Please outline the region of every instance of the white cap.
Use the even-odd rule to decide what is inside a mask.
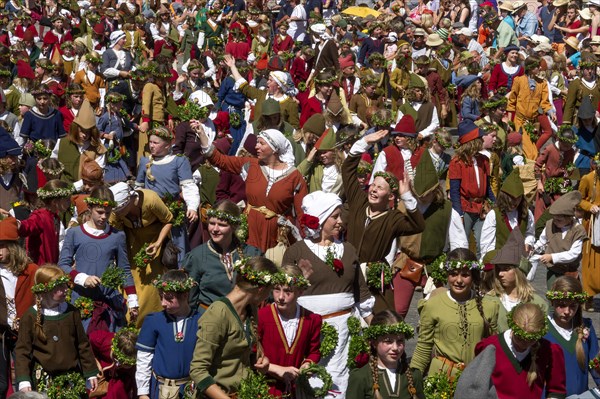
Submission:
[[[198,90],[194,92],[189,96],[188,101],[193,101],[197,103],[200,107],[204,107],[214,105],[214,104],[210,96],[205,92],[201,90]]]
[[[456,32],[460,35],[464,35],[468,37],[472,37],[473,33],[472,30],[466,27],[462,28]]]
[[[321,35],[325,33],[326,31],[326,26],[323,24],[321,23],[317,23],[319,24],[313,24],[310,28],[312,32],[318,35]]]

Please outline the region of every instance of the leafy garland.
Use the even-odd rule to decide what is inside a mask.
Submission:
[[[159,275],[152,283],[157,289],[168,292],[187,292],[192,288],[198,285],[194,279],[190,277],[182,281],[172,281],[174,280],[166,281],[162,280],[162,276]]]
[[[556,300],[569,300],[574,301],[580,303],[585,303],[589,300],[590,296],[585,292],[577,293],[573,292],[555,291],[548,291],[546,294],[547,299],[551,301]]]
[[[394,178],[393,179],[391,174],[390,174],[386,172],[380,171],[375,173],[374,178],[380,177],[384,179],[388,184],[393,193],[397,193],[399,189],[399,185],[397,181],[398,180]]]
[[[64,275],[56,279],[47,283],[40,283],[33,285],[31,289],[33,293],[38,294],[52,291],[56,287],[61,285],[70,283],[70,279],[68,275]]]
[[[272,285],[278,285],[292,287],[301,288],[305,288],[310,287],[310,281],[303,276],[291,276],[283,272],[279,272],[273,276],[272,281]]]
[[[382,262],[369,262],[366,267],[366,271],[367,283],[368,286],[377,290],[383,290],[387,286],[391,284],[393,277],[391,269],[386,263]],[[383,275],[383,282],[382,279],[382,273]]]
[[[332,354],[336,347],[337,347],[339,336],[338,332],[335,327],[327,323],[323,323],[321,329],[321,340],[320,351],[322,358],[325,358]]]
[[[307,89],[307,87],[305,82],[301,82],[298,84],[298,88],[299,92],[305,92]]]
[[[507,320],[509,328],[512,330],[513,334],[522,339],[530,341],[536,341],[542,338],[547,332],[549,327],[548,318],[544,317],[544,325],[540,331],[536,332],[528,332],[514,322],[513,317],[514,311],[520,306],[518,305],[507,314]]]
[[[98,206],[107,207],[111,207],[113,208],[117,206],[116,202],[112,200],[103,200],[99,198],[91,197],[85,197],[84,202],[90,206],[96,205]]]
[[[447,256],[445,253],[443,253],[431,263],[428,272],[429,276],[433,279],[434,283],[442,285],[446,284],[447,280],[447,272],[444,266],[446,262]]]
[[[380,127],[390,126],[392,122],[392,117],[386,118],[385,119],[381,118],[380,118],[376,113],[371,116],[371,123],[373,126]]]
[[[123,155],[121,152],[121,148],[117,146],[114,147],[107,152],[107,162],[110,164],[115,164],[123,157],[128,158],[130,157],[130,153],[125,149],[125,153]]]
[[[74,372],[65,374],[52,378],[52,381],[49,385],[46,393],[49,399],[79,399],[86,394],[86,384],[84,379],[81,374]]]
[[[318,398],[326,396],[332,387],[333,383],[331,376],[323,366],[312,362],[309,367],[303,369],[297,379],[297,386],[309,397],[314,398]],[[313,376],[321,379],[323,386],[320,388],[314,388],[310,385],[309,380]]]
[[[269,286],[273,285],[274,275],[267,271],[257,271],[250,267],[246,267],[247,262],[248,258],[242,258],[234,263],[234,270],[247,281],[255,285],[265,286]]]
[[[75,188],[71,185],[66,188],[59,188],[51,190],[45,190],[41,188],[37,190],[37,194],[38,198],[42,199],[46,199],[61,198],[69,197],[75,193]]]
[[[117,267],[114,260],[104,272],[101,277],[101,284],[107,288],[111,288],[115,290],[120,290],[125,284],[126,280],[125,271],[121,268]]]
[[[453,376],[449,377],[447,372],[443,371],[430,375],[424,379],[423,384],[425,397],[429,399],[444,399],[453,398],[456,390],[456,386],[461,372],[460,370]]]
[[[91,318],[93,314],[94,308],[94,303],[91,299],[86,297],[80,296],[75,300],[74,305],[78,310],[79,308],[81,318],[84,320]]]
[[[268,393],[270,388],[264,375],[253,371],[249,371],[248,375],[241,380],[240,387],[237,393],[237,399],[254,399],[261,398],[270,399],[275,397]]]
[[[173,216],[173,220],[171,222],[173,227],[178,227],[182,226],[185,220],[186,213],[184,203],[180,198],[174,198],[171,194],[167,193],[164,199],[164,201]]]
[[[359,319],[355,317],[351,317],[347,319],[347,324],[350,338],[347,365],[349,369],[359,368],[368,363],[369,357],[369,344],[364,335]]]
[[[153,260],[153,256],[147,254],[146,251],[149,245],[150,244],[146,243],[142,247],[134,257],[133,262],[134,260],[134,265],[139,268],[143,268],[150,264]]]
[[[414,328],[409,324],[403,321],[392,325],[372,325],[368,327],[363,331],[367,339],[374,341],[383,336],[390,335],[403,335],[407,339],[411,339],[414,335]]]
[[[240,220],[241,220],[239,225],[236,229],[235,234],[237,238],[240,242],[244,243],[247,241],[249,234],[249,229],[248,227],[247,216],[244,214],[240,216]]]
[[[456,270],[460,270],[466,268],[473,270],[480,270],[480,271],[484,269],[484,264],[479,261],[460,261],[458,260],[454,261],[450,261],[446,260],[443,265],[444,269],[447,271]]]
[[[234,128],[238,128],[241,127],[242,123],[242,120],[240,114],[236,112],[230,112],[229,115],[229,121],[230,127]]]
[[[504,95],[497,100],[495,101],[485,101],[482,106],[483,109],[493,109],[506,105],[508,100]],[[526,125],[531,122],[526,122],[525,126]]]
[[[570,179],[562,177],[548,177],[544,183],[544,189],[546,193],[553,194],[565,194],[574,190]]]
[[[133,331],[137,335],[140,331],[134,327],[125,327],[120,330],[113,336],[111,345],[112,355],[113,359],[120,365],[132,366],[136,365],[137,358],[128,356],[123,353],[118,346],[118,340],[120,336],[126,332]]]
[[[182,121],[198,120],[201,119],[201,111],[200,113],[201,108],[197,102],[193,101],[187,101],[186,103],[177,107],[177,113],[179,117]]]
[[[564,124],[562,125],[561,125],[556,133],[556,136],[559,141],[562,141],[572,145],[576,143],[578,139],[577,135],[573,134],[573,137],[569,138],[563,134],[569,131],[573,132],[572,126],[568,124]]]
[[[40,159],[46,158],[50,157],[52,153],[52,149],[47,148],[44,144],[42,140],[33,141],[29,140],[24,146],[25,153],[32,154],[36,153]]]
[[[535,127],[535,124],[530,121],[526,121],[524,125],[523,124],[523,128],[525,131],[529,136],[531,141],[535,144],[538,140],[540,136],[538,132]]]
[[[600,354],[597,355],[597,356],[590,360],[589,364],[589,368],[596,371],[600,372]]]

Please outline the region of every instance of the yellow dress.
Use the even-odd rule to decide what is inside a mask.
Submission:
[[[156,241],[164,225],[172,222],[173,215],[157,194],[151,190],[141,189],[136,191],[139,195],[139,207],[141,207],[141,223],[137,224],[127,218],[121,218],[112,212],[109,223],[116,228],[124,231],[126,235],[129,259],[140,306],[137,324],[140,328],[146,314],[163,310],[157,288],[152,285],[152,281],[168,270],[161,264],[162,247],[158,250],[156,255],[150,264],[143,268],[137,267],[133,260],[135,256],[145,244]]]
[[[587,240],[583,245],[582,268],[582,283],[584,291],[593,296],[600,293],[600,247],[590,245],[592,240]],[[594,170],[582,178],[580,182],[579,189],[582,195],[582,199],[580,206],[586,213],[584,220],[584,227],[590,236],[590,220],[593,216],[589,211],[593,205],[600,206],[600,195],[599,188],[600,178]]]

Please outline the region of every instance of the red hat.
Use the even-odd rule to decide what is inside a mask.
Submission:
[[[266,70],[268,66],[268,57],[266,53],[264,53],[261,57],[256,63],[256,68],[260,70]]]
[[[414,120],[412,116],[405,114],[397,124],[391,133],[393,135],[398,135],[408,137],[417,137],[416,129]]]
[[[22,60],[18,60],[17,63],[17,77],[22,78],[35,79],[34,71],[28,63]]]
[[[32,31],[28,30],[26,30],[23,35],[23,39],[22,40],[26,42],[33,42],[34,40],[34,35]]]
[[[8,217],[0,221],[0,241],[18,241],[19,237],[17,220],[13,217]]]
[[[215,119],[212,120],[214,124],[219,135],[224,135],[229,134],[230,130],[230,125],[229,112],[225,111],[218,111],[216,115]]]
[[[96,23],[98,24],[94,25],[93,30],[96,34],[100,35],[104,35],[105,32],[105,28],[103,24],[101,23]]]
[[[279,56],[272,56],[268,63],[268,69],[271,71],[283,71],[285,66],[283,62]]]
[[[339,58],[340,69],[344,69],[344,68],[353,66],[356,64],[355,63],[351,54],[350,54],[345,57],[341,58]]]
[[[522,135],[517,132],[513,132],[507,135],[507,146],[516,146],[521,144],[522,142]]]

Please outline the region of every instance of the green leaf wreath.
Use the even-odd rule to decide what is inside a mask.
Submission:
[[[46,393],[49,399],[81,399],[86,393],[86,386],[85,381],[81,374],[75,372],[66,374],[65,374],[52,378],[52,381],[49,385]]]
[[[144,268],[153,261],[153,256],[147,255],[146,251],[149,245],[150,244],[146,243],[142,247],[134,257],[134,265],[139,268]]]
[[[302,390],[309,398],[320,398],[326,396],[333,384],[332,377],[323,366],[313,363],[305,369],[301,370],[300,374],[296,380],[298,388]],[[309,378],[316,377],[320,379],[323,384],[321,388],[314,388],[309,384]]]
[[[81,318],[84,320],[91,318],[93,314],[94,309],[94,305],[93,301],[89,298],[81,296],[75,300],[74,305],[80,312]]]
[[[348,356],[347,365],[349,369],[353,369],[357,367],[356,360],[358,356],[369,353],[369,344],[365,337],[364,338],[362,327],[359,319],[355,317],[351,317],[347,319],[347,324],[350,338]]]
[[[453,376],[449,377],[445,371],[441,371],[435,374],[430,375],[424,379],[424,394],[427,399],[446,399],[453,398],[458,380],[460,375],[460,370]]]
[[[248,224],[247,217],[245,214],[241,214],[243,215],[240,215],[240,223],[236,229],[235,232],[236,237],[241,243],[245,243],[247,241],[249,234]]]
[[[442,285],[446,284],[447,280],[447,272],[444,267],[446,260],[446,254],[442,253],[439,257],[434,260],[429,266],[428,271],[429,276],[431,277],[436,285]]]
[[[185,218],[186,214],[185,205],[183,201],[179,198],[175,198],[170,194],[166,194],[164,201],[168,208],[171,213],[172,213],[173,217],[172,223],[173,227],[179,227],[183,225]]]
[[[124,286],[126,281],[125,272],[122,268],[117,267],[114,260],[104,272],[101,277],[101,284],[106,287],[111,288],[118,291]]]
[[[241,127],[242,123],[241,115],[239,113],[235,112],[230,112],[229,115],[229,121],[230,127],[234,128],[238,128]]]
[[[241,380],[240,387],[237,393],[237,399],[254,399],[261,398],[270,399],[275,397],[269,394],[269,386],[265,376],[259,373],[254,372],[250,371],[246,377]]]
[[[321,339],[320,352],[322,357],[325,358],[333,353],[338,343],[339,335],[335,327],[327,323],[323,323],[321,329]]]
[[[522,126],[525,131],[529,136],[531,141],[535,144],[538,140],[540,136],[536,128],[535,124],[529,121],[528,121]]]
[[[550,194],[565,194],[569,192],[573,191],[573,186],[571,180],[567,178],[559,177],[548,177],[544,183],[544,191]]]
[[[390,285],[392,281],[393,277],[392,270],[386,263],[382,262],[369,262],[366,267],[367,285],[379,291]],[[383,271],[383,285],[382,287],[381,275]]]

